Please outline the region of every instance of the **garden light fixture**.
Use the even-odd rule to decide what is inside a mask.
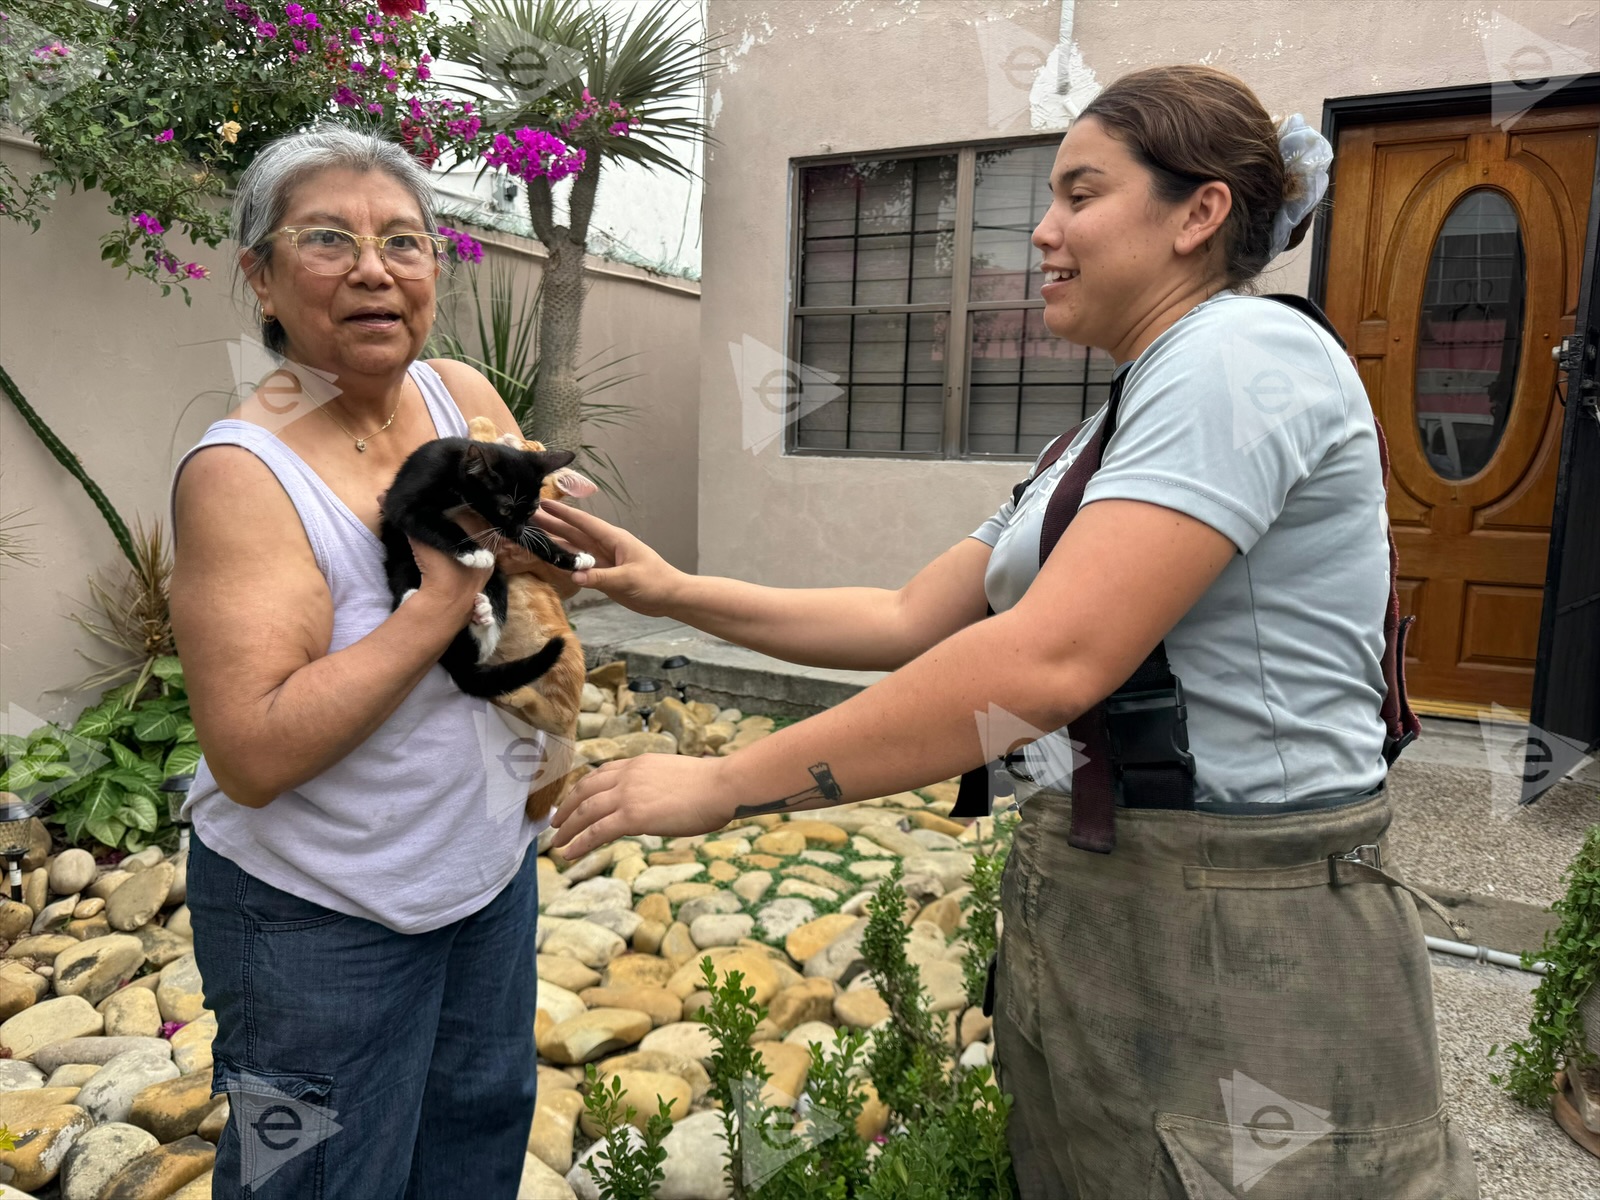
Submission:
[[[28,851],[30,842],[29,825],[35,808],[12,792],[0,792],[0,849],[7,861],[11,900],[21,900],[21,861]]]

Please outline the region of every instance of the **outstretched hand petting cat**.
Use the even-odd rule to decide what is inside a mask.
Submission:
[[[570,579],[579,586],[598,590],[627,608],[645,615],[663,615],[677,586],[687,577],[633,534],[580,509],[547,498],[532,519],[533,523],[574,551],[592,554],[597,564],[591,569],[573,571]]]

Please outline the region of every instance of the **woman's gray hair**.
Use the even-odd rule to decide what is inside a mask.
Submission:
[[[271,236],[281,225],[293,189],[307,177],[327,169],[347,169],[360,172],[381,171],[406,188],[418,202],[425,231],[436,232],[434,183],[428,170],[402,146],[334,121],[323,121],[306,131],[286,135],[269,144],[256,157],[239,180],[231,216],[231,233],[238,246],[256,253],[258,268],[272,261],[276,243]],[[282,355],[286,345],[286,334],[277,320],[261,320],[262,340],[271,351]]]

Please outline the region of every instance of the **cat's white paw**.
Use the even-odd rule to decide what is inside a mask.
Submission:
[[[457,555],[457,561],[466,566],[481,569],[493,567],[496,559],[490,550],[480,548],[476,550],[462,553]]]
[[[399,603],[402,604],[407,600],[417,593],[418,589],[413,587],[402,594]]]
[[[596,563],[595,557],[587,553],[580,552],[575,555],[575,563],[574,570],[588,570],[594,567]]]
[[[481,626],[493,624],[495,616],[491,602],[485,594],[479,593],[475,598],[472,613],[470,620],[473,625]]]
[[[488,662],[493,656],[497,648],[502,632],[500,625],[493,620],[491,615],[491,620],[486,624],[480,624],[475,619],[467,626],[467,630],[478,645],[478,661],[480,665]]]

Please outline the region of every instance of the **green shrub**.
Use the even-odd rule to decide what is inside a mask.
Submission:
[[[597,1066],[590,1062],[585,1067],[587,1090],[585,1106],[606,1139],[606,1149],[592,1156],[587,1164],[603,1200],[652,1200],[656,1186],[664,1180],[663,1164],[667,1155],[662,1143],[672,1126],[671,1101],[658,1097],[658,1112],[648,1118],[641,1138],[635,1138],[631,1121],[637,1110],[631,1104],[623,1108],[621,1079],[613,1075],[608,1088],[600,1084]]]

